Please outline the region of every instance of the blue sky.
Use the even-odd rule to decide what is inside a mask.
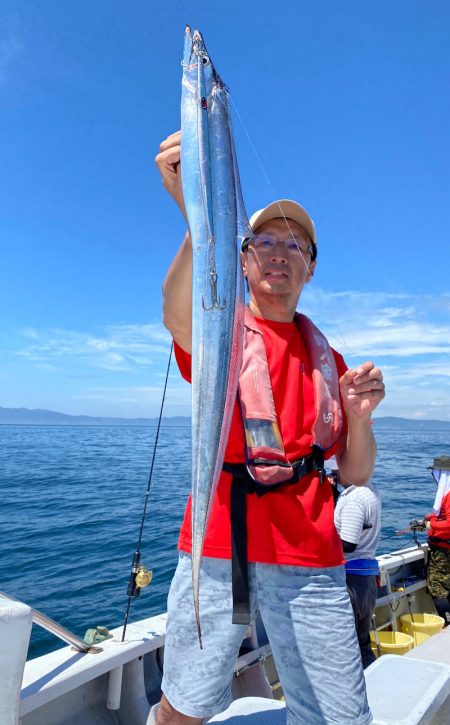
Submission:
[[[318,273],[302,298],[302,307],[326,333],[350,366],[371,358],[386,372],[387,396],[378,414],[450,420],[450,246],[450,93],[450,5],[443,1],[334,0],[258,2],[191,2],[111,1],[3,0],[0,19],[0,406],[48,408],[72,414],[154,416],[158,413],[170,342],[161,322],[161,284],[184,231],[182,219],[162,187],[153,161],[161,139],[179,127],[181,58],[185,22],[202,31],[214,63],[228,86],[252,144],[237,117],[234,125],[244,196],[249,214],[275,198],[292,197],[307,206],[316,223],[319,247]],[[189,413],[189,390],[172,367],[165,414]]]

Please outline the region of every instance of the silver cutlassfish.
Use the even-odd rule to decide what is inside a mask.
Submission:
[[[195,613],[200,645],[202,646],[199,610],[200,566],[206,530],[217,485],[221,472],[240,372],[243,341],[244,289],[238,242],[247,221],[242,198],[230,117],[228,90],[221,80],[208,55],[201,34],[187,27],[185,36],[181,112],[181,161],[183,190],[193,248],[192,317],[192,573]]]

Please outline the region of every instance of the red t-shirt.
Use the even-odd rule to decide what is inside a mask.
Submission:
[[[261,496],[255,494],[247,495],[247,546],[248,560],[253,562],[318,567],[338,566],[344,562],[341,543],[334,525],[334,503],[330,484],[327,480],[321,485],[317,473],[311,473],[296,484],[287,485]],[[313,381],[307,353],[300,333],[295,322],[287,323],[256,319],[264,338],[278,420],[286,454],[292,462],[311,452],[312,437],[311,430],[315,414]],[[231,474],[221,473],[204,544],[203,556],[231,558],[230,501]],[[245,462],[243,426],[239,409],[236,401],[225,456],[227,462]],[[178,542],[179,549],[191,553],[191,498],[189,498]],[[175,355],[182,376],[190,383],[191,377],[191,356],[175,344]],[[339,376],[347,369],[341,355],[333,351]],[[337,445],[325,453],[327,458],[335,454]]]

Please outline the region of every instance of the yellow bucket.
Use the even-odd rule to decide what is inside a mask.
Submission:
[[[423,613],[404,614],[400,618],[402,632],[411,635],[414,639],[415,646],[419,645],[431,636],[441,630],[445,623],[443,618],[435,614]]]
[[[395,631],[379,631],[378,636],[380,647],[380,654],[393,654],[402,655],[411,650],[414,645],[414,641],[413,637],[402,632]],[[377,647],[374,632],[370,631],[371,647],[376,657],[378,655]]]

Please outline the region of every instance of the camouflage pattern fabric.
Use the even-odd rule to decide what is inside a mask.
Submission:
[[[427,576],[428,591],[432,597],[436,597],[447,598],[450,593],[450,550],[444,550],[430,547]]]

